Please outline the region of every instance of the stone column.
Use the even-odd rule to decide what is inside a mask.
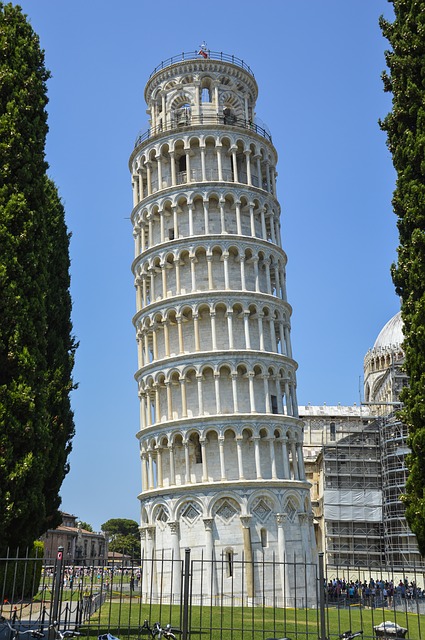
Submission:
[[[253,560],[250,525],[251,516],[247,515],[248,516],[240,516],[240,519],[242,527],[244,551],[244,556],[246,572],[246,590],[248,598],[254,598],[255,594],[254,583]]]
[[[249,149],[244,151],[244,152],[246,159],[247,180],[247,184],[252,187],[251,167],[251,157],[250,159],[251,153],[251,149],[250,151]]]
[[[232,157],[233,177],[233,181],[235,182],[239,182],[238,171],[237,167],[237,163],[236,150],[238,149],[234,146],[230,149]]]
[[[183,376],[179,379],[180,385],[181,398],[182,410],[182,418],[186,418],[188,414],[187,411],[187,403],[186,384],[186,380]]]
[[[212,263],[212,255],[207,255],[206,258],[207,262],[208,282],[208,287],[211,291],[214,288],[213,283]]]
[[[151,449],[149,449],[148,452],[148,470],[149,488],[150,490],[154,489],[154,472],[153,457],[153,453]]]
[[[299,512],[298,516],[300,527],[301,537],[302,543],[302,547],[304,551],[304,556],[301,560],[306,563],[311,563],[311,549],[309,531],[309,514],[303,512]]]
[[[224,287],[227,291],[230,287],[229,280],[229,267],[228,263],[229,259],[229,253],[225,250],[222,255],[223,260],[224,278]]]
[[[234,413],[239,413],[238,404],[237,381],[238,374],[237,373],[232,371],[231,374],[232,383],[233,403],[233,409]]]
[[[148,478],[148,468],[147,466],[148,462],[148,458],[147,453],[143,451],[143,452],[140,453],[142,468],[142,487],[143,491],[147,491],[149,487]]]
[[[207,442],[205,438],[200,438],[201,451],[202,459],[202,482],[208,482],[209,477],[208,476],[208,467],[206,451],[206,442]]]
[[[190,149],[186,149],[185,151],[186,157],[186,182],[189,183],[191,182],[191,174],[190,155]]]
[[[282,595],[283,600],[282,605],[286,607],[286,593],[290,594],[290,585],[288,584],[287,561],[285,531],[285,525],[287,517],[285,513],[276,513],[276,518],[278,538],[278,558],[280,565],[280,572]]]
[[[195,351],[200,351],[200,345],[199,324],[199,318],[198,313],[194,313],[193,316],[193,326],[195,342]]]
[[[216,409],[216,413],[217,415],[221,414],[221,405],[220,390],[219,386],[220,378],[220,373],[218,372],[214,372],[214,383],[215,391]]]
[[[303,454],[303,449],[302,444],[301,442],[297,442],[296,447],[297,453],[298,471],[300,480],[304,480],[306,479],[304,463]]]
[[[162,166],[161,157],[160,155],[156,158],[157,160],[157,170],[158,186],[158,190],[160,190],[163,188],[162,185]]]
[[[292,465],[292,469],[294,476],[294,480],[299,480],[299,474],[297,458],[296,446],[296,442],[293,438],[289,441],[291,452]]]
[[[179,523],[175,521],[168,522],[170,533],[170,540],[173,563],[173,568],[172,573],[173,577],[172,592],[173,603],[180,603],[181,583],[181,556],[180,551],[179,528]]]
[[[224,205],[225,201],[221,198],[219,202],[220,216],[221,230],[221,234],[226,234],[225,222],[225,218]]]
[[[240,207],[241,203],[238,199],[235,203],[236,217],[237,229],[237,233],[238,235],[242,235],[241,216],[241,211]]]
[[[239,480],[242,480],[246,478],[244,478],[243,461],[243,454],[242,450],[243,438],[242,436],[236,436],[237,452],[238,466],[238,470]]]
[[[290,474],[289,460],[287,442],[288,444],[288,440],[286,436],[281,438],[282,447],[283,465],[283,469],[284,479],[290,479],[291,475]]]
[[[179,347],[179,353],[182,354],[184,353],[183,331],[182,323],[182,319],[181,315],[178,315],[177,317],[176,315],[178,333]]]
[[[225,471],[224,450],[224,438],[223,436],[219,436],[218,440],[219,448],[220,469],[221,475],[221,481],[226,481],[227,479]]]
[[[207,236],[209,233],[209,201],[207,200],[203,200],[204,217],[204,221],[205,233]]]
[[[260,347],[260,351],[264,351],[265,349],[264,336],[263,321],[264,313],[262,312],[258,312],[258,327],[259,335]]]
[[[199,414],[201,417],[204,413],[203,392],[203,387],[202,382],[203,378],[202,374],[196,374],[198,389],[198,400]]]
[[[169,151],[170,160],[171,174],[171,180],[172,186],[176,186],[176,169],[174,151]]]
[[[173,409],[172,396],[171,381],[169,380],[165,381],[167,401],[167,419],[172,421],[173,417]]]
[[[163,486],[163,465],[162,454],[163,450],[161,446],[157,446],[157,484],[158,488],[162,488]]]
[[[174,446],[171,442],[168,446],[169,453],[169,457],[170,479],[170,486],[175,486],[176,483],[175,478],[175,469],[174,450]]]
[[[254,205],[251,201],[249,204],[250,222],[251,234],[252,238],[256,236],[255,223],[254,209]]]
[[[270,453],[271,465],[272,475],[272,479],[277,479],[276,465],[275,450],[274,444],[275,440],[274,436],[269,438]]]
[[[259,443],[260,438],[257,436],[253,436],[254,446],[255,465],[256,469],[256,478],[258,479],[262,479],[261,468],[260,454]]]
[[[260,213],[261,219],[262,239],[266,241],[267,241],[267,235],[265,219],[265,212],[264,208],[261,208]]]
[[[221,154],[222,150],[222,145],[220,144],[216,146],[217,161],[218,175],[218,181],[221,182],[223,181],[222,162],[222,158]]]
[[[162,295],[163,299],[167,299],[167,266],[165,263],[161,265],[162,287]]]
[[[146,161],[147,184],[147,194],[148,196],[152,195],[152,189],[151,170],[151,163]],[[150,245],[152,244],[150,241]]]
[[[255,398],[254,389],[254,379],[255,375],[252,371],[247,373],[248,380],[249,386],[250,409],[251,414],[256,412]]]
[[[211,311],[210,314],[211,329],[212,341],[212,350],[217,350],[216,328],[215,319],[215,311]]]
[[[148,570],[148,588],[152,596],[157,596],[157,578],[156,571],[155,548],[155,526],[146,526],[147,540],[147,550],[148,554],[147,558]]]
[[[190,466],[189,447],[189,443],[187,440],[184,444],[185,460],[185,468],[186,484],[190,484],[191,482]]]
[[[246,292],[246,286],[245,267],[245,256],[241,254],[240,258],[240,262],[241,282],[241,289]]]
[[[180,269],[180,262],[179,258],[177,258],[174,263],[175,267],[176,287],[176,295],[180,295],[181,294],[181,290]]]
[[[204,145],[200,147],[201,155],[201,169],[202,181],[205,182],[206,180],[206,173],[205,154],[205,145]]]
[[[272,409],[270,403],[270,398],[269,379],[269,375],[265,374],[262,376],[263,380],[264,387],[265,403],[265,412],[267,413],[271,413]]]
[[[206,589],[206,595],[213,596],[217,595],[218,591],[217,586],[217,578],[215,560],[214,545],[213,532],[214,518],[203,518],[205,529],[205,560],[207,568]]]
[[[244,324],[245,344],[245,348],[247,349],[251,349],[250,335],[249,322],[250,313],[248,309],[243,312],[244,316]]]
[[[191,282],[192,292],[196,292],[196,270],[195,266],[196,262],[196,257],[191,255],[190,259],[191,273]]]
[[[159,211],[160,221],[160,240],[162,244],[165,240],[165,222],[164,217],[165,219],[164,212],[162,209]]]
[[[227,310],[227,315],[228,337],[229,349],[233,349],[234,347],[233,332],[233,311],[231,310]]]
[[[168,325],[168,321],[167,319],[163,319],[162,321],[164,333],[164,346],[165,356],[169,357],[170,355],[169,331]]]
[[[188,209],[189,229],[189,235],[192,237],[194,235],[193,222],[193,206],[192,204],[188,204]]]

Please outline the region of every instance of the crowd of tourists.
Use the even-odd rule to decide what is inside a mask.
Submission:
[[[406,579],[397,581],[371,578],[367,580],[362,581],[358,578],[356,581],[336,578],[327,582],[325,591],[327,596],[328,602],[337,602],[341,600],[348,600],[356,602],[360,601],[366,606],[372,606],[378,602],[391,607],[394,598],[401,599],[412,599],[425,598],[425,590],[418,587],[414,581],[409,581]]]

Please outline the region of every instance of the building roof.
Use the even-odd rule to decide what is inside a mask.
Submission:
[[[382,329],[375,341],[373,349],[387,349],[390,347],[399,347],[404,340],[403,331],[403,322],[401,316],[401,312],[399,312],[389,320]]]
[[[370,414],[369,410],[361,405],[344,406],[340,405],[325,405],[317,406],[307,405],[299,406],[299,413],[300,417],[317,416],[349,417],[353,416],[356,417],[365,417]]]

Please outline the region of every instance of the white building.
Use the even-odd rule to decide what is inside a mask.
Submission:
[[[318,548],[324,552],[327,564],[335,566],[378,567],[386,566],[401,569],[424,569],[425,565],[418,550],[416,538],[409,528],[404,515],[405,508],[400,498],[404,491],[407,477],[406,455],[409,451],[407,444],[407,427],[396,418],[396,411],[400,406],[400,390],[408,384],[407,374],[403,371],[404,355],[402,348],[403,332],[401,314],[397,313],[382,329],[375,342],[364,358],[364,403],[350,407],[328,405],[299,407],[299,413],[305,422],[304,455],[307,476],[312,485],[312,499]]]
[[[286,255],[281,246],[280,208],[276,193],[276,152],[267,129],[256,124],[255,109],[258,88],[253,73],[243,61],[234,57],[203,50],[203,54],[182,54],[163,63],[151,73],[144,92],[150,118],[149,130],[138,138],[129,162],[133,183],[134,206],[131,217],[135,241],[135,258],[132,266],[137,294],[137,311],[134,318],[138,347],[139,366],[136,376],[140,401],[140,430],[138,434],[142,467],[141,518],[142,553],[147,557],[180,559],[186,546],[192,548],[192,557],[226,561],[226,575],[233,583],[219,580],[213,562],[203,588],[215,594],[243,588],[234,582],[233,562],[246,559],[245,588],[252,599],[272,589],[293,590],[294,572],[280,573],[279,584],[265,583],[256,572],[255,562],[268,558],[316,561],[310,488],[303,464],[303,427],[298,415],[296,392],[296,363],[292,356],[290,337],[291,308],[286,299],[285,277]],[[172,580],[174,595],[180,591],[180,574],[176,571],[161,574],[161,581]],[[151,585],[157,583],[159,576],[149,575]],[[152,574],[159,569],[151,563]]]

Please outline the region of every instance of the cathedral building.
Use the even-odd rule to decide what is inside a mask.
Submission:
[[[254,74],[245,62],[233,56],[209,51],[204,46],[200,52],[185,53],[164,62],[152,72],[144,89],[150,128],[137,138],[129,163],[133,186],[133,210],[131,216],[136,252],[132,266],[137,302],[134,323],[138,347],[138,368],[136,375],[140,405],[140,429],[138,433],[142,471],[142,490],[140,494],[142,554],[146,557],[179,561],[188,546],[193,556],[210,560],[210,574],[203,587],[215,594],[242,589],[242,585],[219,580],[215,562],[225,560],[227,577],[233,577],[233,562],[246,560],[246,573],[241,578],[250,597],[262,597],[268,589],[293,590],[294,573],[282,571],[277,585],[265,584],[255,569],[257,560],[271,559],[315,563],[316,552],[310,491],[303,460],[303,424],[299,417],[296,393],[296,363],[292,354],[290,332],[291,308],[286,295],[286,255],[281,243],[280,210],[276,187],[277,154],[269,130],[256,119],[255,108],[258,90]],[[162,569],[161,582],[171,581],[174,595],[180,593],[180,571]],[[154,586],[158,580],[156,562],[151,562],[149,580]]]
[[[325,553],[326,563],[331,566],[372,567],[392,567],[400,570],[425,569],[425,564],[419,553],[415,536],[410,530],[404,516],[404,506],[400,498],[404,490],[407,477],[406,456],[409,451],[407,444],[407,427],[398,420],[396,412],[400,405],[400,390],[409,383],[403,367],[404,362],[402,321],[400,312],[387,322],[364,359],[364,403],[350,407],[339,406],[299,407],[299,415],[304,419],[304,455],[307,478],[311,481],[315,528],[318,548]]]

